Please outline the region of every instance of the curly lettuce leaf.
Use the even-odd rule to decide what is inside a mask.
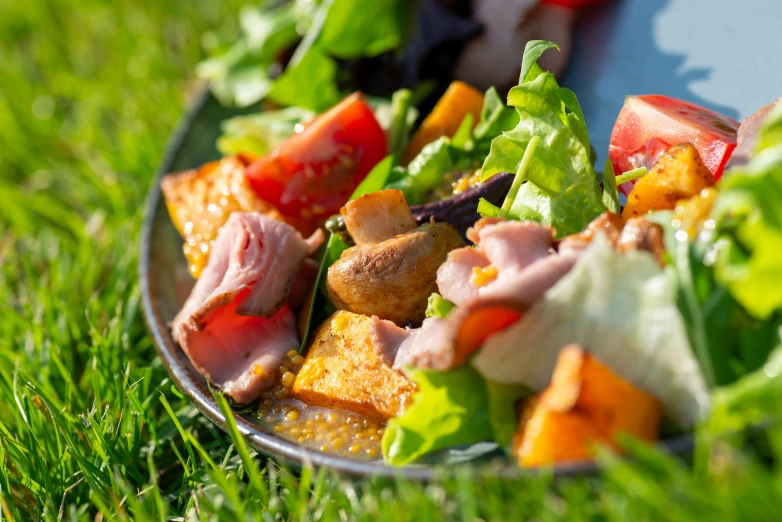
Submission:
[[[717,260],[715,267],[717,280],[726,286],[734,297],[755,317],[765,320],[782,307],[782,258],[779,254],[779,247],[782,243],[782,143],[763,150],[751,160],[747,167],[727,173],[720,186],[720,195],[715,204],[713,215],[720,233]]]
[[[570,343],[581,344],[616,373],[659,399],[670,417],[682,427],[692,427],[708,411],[709,397],[705,382],[691,349],[677,304],[677,284],[669,272],[661,270],[652,256],[646,252],[617,253],[602,238],[596,238],[587,248],[572,270],[553,287],[528,312],[522,320],[489,338],[473,359],[473,365],[486,379],[509,384],[523,384],[538,392],[547,386],[561,348]]]
[[[388,421],[381,443],[384,459],[387,464],[398,466],[410,464],[423,455],[440,449],[492,440],[493,436],[487,405],[489,400],[484,379],[471,366],[465,365],[444,372],[416,369],[408,369],[408,375],[418,385],[413,404],[401,415]]]
[[[513,88],[508,95],[508,105],[514,107],[520,120],[515,128],[504,132],[492,141],[490,153],[483,163],[482,178],[486,179],[499,172],[517,172],[532,137],[537,137],[540,141],[525,175],[525,183],[513,199],[508,217],[516,219],[537,221],[554,227],[559,237],[581,231],[593,219],[606,210],[599,188],[599,182],[592,164],[591,150],[582,111],[573,92],[558,85],[553,75],[541,69],[535,62],[546,49],[558,48],[554,43],[542,41],[530,41],[525,49],[520,84]]]

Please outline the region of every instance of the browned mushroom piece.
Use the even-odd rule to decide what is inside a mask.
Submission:
[[[347,228],[357,245],[346,250],[328,270],[327,287],[332,302],[339,309],[390,320],[402,327],[410,323],[417,325],[424,319],[428,297],[437,290],[436,279],[437,268],[445,261],[449,251],[463,246],[464,242],[455,228],[446,223],[428,223],[417,228],[403,195],[398,190],[385,190],[356,199],[341,209]]]

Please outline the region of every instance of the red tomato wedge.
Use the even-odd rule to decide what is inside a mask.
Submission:
[[[251,186],[262,199],[276,206],[281,213],[288,217],[307,220],[318,220],[334,214],[345,204],[356,187],[386,154],[387,148],[385,134],[360,92],[348,97],[279,145],[275,150],[252,163],[247,169],[246,176]]]
[[[663,152],[670,146],[681,143],[691,143],[697,150],[703,162],[718,180],[736,144],[739,122],[720,114],[692,103],[660,95],[644,95],[640,96],[628,96],[613,128],[609,148],[609,153],[616,175],[642,166],[650,169]],[[625,194],[629,194],[633,184],[627,183],[620,187]]]

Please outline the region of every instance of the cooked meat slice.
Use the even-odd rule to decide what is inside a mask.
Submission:
[[[760,129],[765,120],[771,111],[778,105],[779,101],[776,101],[760,109],[750,116],[743,120],[738,130],[737,137],[737,145],[732,154],[726,166],[726,169],[734,166],[741,166],[746,165],[754,154]]]
[[[308,254],[311,255],[315,254],[317,251],[326,240],[326,236],[323,229],[319,228],[309,236],[306,241],[308,248]]]
[[[449,338],[451,331],[448,327],[446,320],[435,317],[426,318],[421,326],[415,329],[401,328],[389,320],[382,320],[373,315],[370,325],[370,334],[374,349],[386,365],[390,359],[395,369],[403,369],[407,366],[441,370],[445,370],[454,366],[454,354],[451,348],[453,340]]]
[[[357,245],[368,243],[379,243],[413,230],[418,226],[407,204],[406,198],[400,190],[392,189],[388,189],[364,195],[346,204],[340,211],[344,219],[347,230]]]
[[[480,220],[470,233],[478,247],[458,249],[449,254],[447,262],[438,270],[438,287],[443,296],[458,305],[445,319],[427,318],[419,329],[403,329],[391,322],[373,318],[371,329],[376,351],[386,360],[394,359],[394,368],[409,366],[443,371],[463,363],[490,336],[518,320],[527,309],[573,267],[579,254],[559,255],[552,252],[553,230],[533,223],[510,222],[503,220]],[[475,283],[489,267],[495,268],[484,284]]]
[[[454,250],[449,253],[446,262],[441,265],[437,271],[437,286],[441,295],[446,299],[456,304],[465,302],[478,295],[478,287],[471,281],[474,268],[482,269],[492,264],[483,252],[475,248],[466,247]]]
[[[610,245],[615,245],[618,241],[625,223],[624,219],[617,214],[610,212],[605,212],[596,218],[581,232],[565,237],[558,243],[557,248],[558,252],[565,253],[575,251],[580,251],[586,248],[598,232],[603,233]]]
[[[171,324],[173,336],[198,370],[223,389],[238,403],[246,403],[256,398],[272,381],[285,353],[289,350],[298,348],[295,320],[291,311],[285,305],[292,284],[307,254],[307,244],[291,226],[256,213],[234,212],[219,233],[207,265],[182,309]]]
[[[482,0],[474,3],[475,16],[485,28],[480,36],[466,43],[454,70],[454,76],[484,90],[494,85],[504,92],[518,81],[520,67],[519,54],[530,38],[531,32],[521,27],[525,19],[537,3],[535,0],[518,0],[511,2],[504,0]]]
[[[491,261],[500,271],[511,268],[521,270],[538,260],[547,257],[552,251],[554,237],[552,228],[528,221],[506,221],[497,223],[491,226],[484,226],[481,219],[476,225],[478,239],[477,243]]]
[[[198,169],[169,174],[162,178],[161,187],[172,222],[185,240],[183,250],[188,262],[189,271],[193,277],[199,277],[214,246],[218,232],[233,212],[257,212],[278,219],[283,218],[273,206],[259,198],[249,185],[245,175],[245,169],[250,159],[240,155],[227,157],[219,161],[208,163]],[[290,223],[302,230],[309,227],[296,222]]]
[[[537,261],[550,255],[553,251],[553,229],[535,223],[492,219],[480,219],[468,233],[468,237],[477,244],[476,248],[468,247],[450,252],[446,262],[438,269],[437,278],[438,287],[442,296],[458,305],[468,302],[481,294],[503,293],[502,288],[517,277],[518,273]]]
[[[298,310],[307,303],[310,299],[319,270],[320,264],[315,259],[307,258],[301,265],[291,286],[287,302],[294,310]]]
[[[410,323],[419,324],[424,318],[428,298],[436,289],[436,271],[445,260],[448,252],[463,245],[462,239],[453,227],[444,223],[424,224],[414,231],[399,235],[380,243],[367,243],[350,248],[328,269],[327,286],[332,303],[339,309],[390,320],[401,326]]]
[[[270,318],[238,315],[236,311],[236,302],[215,309],[200,329],[196,329],[191,323],[184,323],[179,330],[178,341],[197,370],[220,388],[238,404],[249,404],[274,383],[286,353],[299,348],[299,344],[294,315],[289,308],[285,307]]]
[[[211,255],[217,258],[208,264],[174,322],[176,324],[186,320],[194,323],[197,328],[214,308],[230,303],[245,289],[251,288],[250,292],[238,305],[236,311],[239,315],[271,316],[281,308],[287,299],[290,288],[308,251],[307,244],[293,227],[280,221],[255,213],[234,212],[219,233]]]
[[[644,218],[632,218],[627,221],[615,246],[617,251],[623,253],[639,250],[647,251],[653,254],[660,265],[663,266],[663,257],[665,253],[664,238],[664,233],[661,226]]]
[[[626,220],[619,215],[609,212],[605,212],[590,223],[584,231],[564,238],[557,245],[558,252],[563,255],[575,252],[580,252],[588,246],[598,232],[602,233],[610,245],[617,251],[623,253],[636,250],[644,250],[652,253],[661,265],[665,251],[663,230],[660,226],[642,217],[637,217]]]
[[[427,318],[421,328],[404,330],[395,326],[396,330],[390,328],[391,322],[373,323],[373,339],[376,343],[376,350],[388,354],[395,354],[394,367],[412,366],[442,371],[460,365],[492,335],[504,329],[522,317],[523,313],[570,270],[578,259],[577,255],[551,255],[534,263],[525,269],[511,274],[454,309],[445,319]]]
[[[370,337],[373,348],[375,352],[383,363],[389,367],[393,366],[400,347],[409,337],[410,330],[405,328],[401,328],[391,321],[381,319],[376,316],[372,316],[369,323],[370,329]],[[428,319],[423,321],[422,328],[428,323]]]

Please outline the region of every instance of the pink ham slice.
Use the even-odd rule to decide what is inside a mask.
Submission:
[[[272,382],[287,350],[299,348],[294,315],[285,304],[291,287],[310,249],[307,243],[292,226],[256,213],[233,213],[218,234],[209,262],[182,309],[171,324],[173,336],[199,371],[222,389],[238,404],[253,402]]]
[[[438,271],[438,287],[442,295],[458,305],[446,318],[427,318],[419,329],[402,329],[390,322],[372,317],[371,332],[374,347],[385,361],[393,360],[393,366],[399,369],[409,366],[443,371],[461,364],[492,334],[500,331],[519,319],[526,310],[573,267],[579,254],[557,255],[552,248],[554,240],[552,229],[530,222],[515,222],[492,219],[481,219],[467,234],[477,247],[454,250]],[[469,281],[474,267],[484,267],[491,264],[497,268],[496,280],[478,288]]]
[[[754,154],[755,148],[757,144],[759,132],[765,120],[771,112],[780,102],[776,101],[760,109],[742,122],[737,133],[737,145],[732,154],[725,168],[746,165]]]
[[[548,257],[553,251],[552,247],[554,240],[553,229],[531,222],[508,221],[490,218],[485,218],[478,221],[468,232],[468,238],[476,244],[477,248],[467,247],[451,251],[445,263],[438,269],[437,278],[438,288],[442,296],[458,305],[463,304],[475,299],[480,295],[502,295],[507,293],[504,289],[507,284],[513,282],[525,268],[539,260]],[[475,286],[471,281],[472,270],[476,267],[485,267],[492,264],[498,271],[496,279],[481,287]]]

